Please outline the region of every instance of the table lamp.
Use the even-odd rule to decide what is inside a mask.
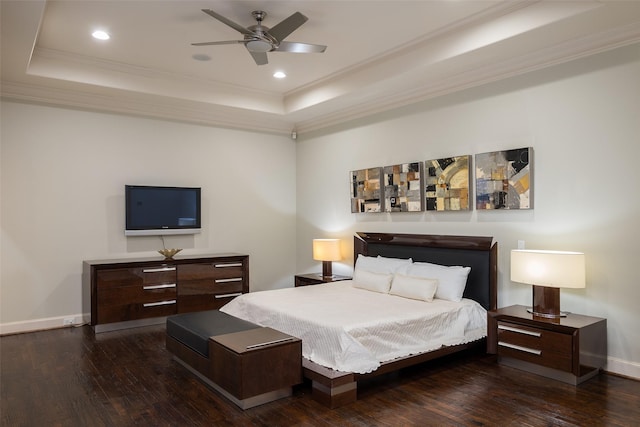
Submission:
[[[332,261],[337,261],[341,259],[340,243],[340,239],[313,239],[313,256],[314,260],[322,261],[323,265],[323,269],[322,273],[323,277],[332,277]]]
[[[566,317],[566,313],[560,312],[560,288],[582,288],[586,287],[585,278],[585,257],[583,253],[575,252],[536,250],[511,250],[511,280],[517,282],[533,285],[533,304],[529,312],[537,316],[552,318]]]

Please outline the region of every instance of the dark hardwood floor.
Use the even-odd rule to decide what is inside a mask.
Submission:
[[[370,380],[359,388],[359,401],[332,411],[311,399],[309,383],[296,387],[292,397],[243,411],[203,385],[173,359],[165,347],[163,325],[95,335],[89,326],[0,337],[0,364],[1,426],[295,426],[548,426],[640,426],[640,382],[604,374],[576,387],[497,365],[494,357],[481,354],[466,354],[443,361],[436,361]]]

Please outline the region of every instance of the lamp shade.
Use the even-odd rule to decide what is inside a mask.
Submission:
[[[583,253],[575,252],[536,250],[511,250],[511,280],[517,282],[539,286],[558,288],[582,288],[586,287],[585,275],[585,257]]]
[[[340,243],[340,239],[313,239],[313,256],[314,260],[325,261],[337,261],[341,259]]]

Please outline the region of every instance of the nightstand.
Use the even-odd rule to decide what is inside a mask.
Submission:
[[[353,279],[349,276],[333,275],[329,277],[325,277],[320,273],[312,273],[308,274],[295,275],[295,287],[320,284],[323,283],[329,283],[339,281]]]
[[[527,306],[515,305],[488,312],[487,353],[497,354],[499,363],[575,385],[595,376],[605,365],[607,354],[607,336],[606,319],[569,313],[567,317],[556,319],[541,318],[527,312]]]

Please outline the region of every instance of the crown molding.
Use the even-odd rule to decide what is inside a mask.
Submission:
[[[63,88],[3,81],[0,94],[2,99],[92,111],[96,111],[191,123],[203,125],[275,134],[289,135],[295,126],[280,115],[253,112],[210,104],[135,92],[109,90],[99,93],[80,89],[76,86]]]
[[[383,112],[490,83],[557,65],[640,42],[640,21],[599,34],[584,37],[497,62],[489,63],[460,73],[448,75],[444,78],[398,92],[384,94],[379,96],[363,99],[360,103],[324,114],[317,114],[313,118],[296,122],[296,128],[299,134],[318,130]]]
[[[28,75],[99,86],[108,88],[142,92],[156,95],[180,98],[215,104],[226,107],[246,109],[275,114],[283,114],[283,99],[281,94],[267,91],[249,88],[160,70],[75,54],[59,50],[36,47],[34,50],[28,66]]]

